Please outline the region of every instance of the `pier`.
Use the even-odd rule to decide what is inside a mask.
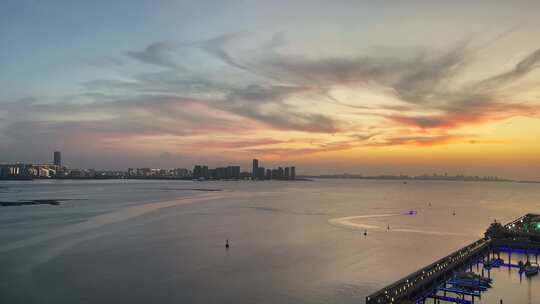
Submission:
[[[487,230],[484,237],[466,246],[403,278],[367,296],[365,300],[365,304],[398,304],[423,303],[430,298],[443,303],[474,303],[475,297],[479,297],[486,288],[481,286],[469,286],[472,288],[459,288],[460,284],[482,284],[483,281],[470,280],[460,283],[456,277],[456,273],[469,269],[474,264],[480,263],[493,265],[497,267],[507,265],[498,259],[498,252],[508,251],[526,253],[528,259],[530,254],[534,255],[537,262],[540,251],[540,215],[532,214],[527,214],[505,225],[495,222]],[[515,268],[518,265],[510,265]],[[445,293],[440,296],[439,292]]]

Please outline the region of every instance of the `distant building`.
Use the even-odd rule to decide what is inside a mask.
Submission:
[[[197,179],[202,178],[207,179],[210,177],[210,173],[207,165],[196,165],[193,170],[193,178]],[[213,171],[212,173],[214,173]]]
[[[60,167],[62,166],[61,157],[61,152],[57,151],[55,151],[53,157],[54,162],[53,163],[54,165]]]
[[[283,167],[271,168],[265,169],[263,166],[259,167],[259,163],[258,159],[253,159],[253,166],[251,174],[251,178],[255,180],[256,179],[260,179],[273,180],[271,179],[280,180],[292,180],[296,178],[296,168],[293,166],[287,167]]]
[[[55,175],[55,171],[49,168],[45,167],[38,167],[38,176],[41,177],[45,178],[49,178]]]
[[[0,165],[0,177],[5,178],[22,177],[27,176],[31,176],[29,172],[30,167],[24,164],[16,163],[18,164],[10,164]]]
[[[149,168],[137,168],[137,176],[146,177],[150,176],[151,174],[151,169]]]
[[[258,167],[257,169],[257,173],[256,175],[257,179],[262,180],[265,178],[265,168],[263,167]]]
[[[202,165],[202,177],[206,178],[207,180],[210,176],[208,166],[204,165],[203,167]]]
[[[279,179],[283,179],[284,177],[284,169],[282,167],[278,167],[278,174],[277,178]]]
[[[196,165],[193,170],[193,178],[197,179],[201,178],[208,179],[239,179],[243,177],[240,171],[240,166],[236,166],[218,167],[210,170],[207,166],[200,165]],[[252,175],[248,173],[248,177]],[[187,169],[186,174],[187,176]],[[176,169],[179,170],[181,169]]]
[[[225,168],[225,178],[228,179],[233,179],[233,166],[229,166]]]
[[[257,178],[258,168],[258,159],[253,159],[252,164],[252,178],[255,179]]]
[[[271,175],[272,179],[277,179],[278,175],[278,170],[276,169],[271,169]]]
[[[240,179],[240,173],[241,169],[240,166],[229,166],[228,168],[227,166],[228,178],[231,179]]]
[[[188,177],[189,173],[188,169],[184,168],[177,168],[172,170],[172,175],[179,178],[183,178]]]

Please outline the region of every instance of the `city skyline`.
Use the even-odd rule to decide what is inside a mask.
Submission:
[[[62,163],[62,151],[54,151],[52,158],[52,162],[45,162],[41,163],[29,162],[0,163],[0,180],[12,180],[41,178],[74,179],[102,179],[133,178],[152,179],[217,180],[296,180],[296,166],[290,166],[270,168],[259,167],[259,163],[258,159],[252,159],[253,166],[251,171],[242,170],[240,165],[228,165],[212,168],[207,165],[198,163],[193,165],[193,171],[187,168],[173,167],[166,168],[146,167],[132,167],[125,169],[119,170],[88,168],[76,168]]]
[[[52,162],[34,163],[17,162],[9,164],[0,162],[0,180],[35,178],[88,179],[116,179],[121,178],[144,179],[223,180],[298,180],[309,180],[305,178],[369,179],[392,180],[427,180],[450,181],[497,181],[538,183],[538,180],[515,180],[497,176],[466,175],[462,173],[454,174],[434,172],[417,175],[403,174],[389,174],[367,175],[356,173],[345,172],[337,174],[322,174],[316,175],[304,174],[296,175],[296,165],[271,168],[260,166],[259,159],[252,159],[251,171],[243,170],[241,166],[228,164],[224,166],[212,168],[204,164],[193,164],[193,169],[176,167],[161,168],[151,167],[133,167],[117,170],[89,168],[73,168],[61,163],[61,151],[54,151]]]
[[[186,167],[202,162],[214,168],[233,163],[249,169],[253,155],[272,168],[283,163],[295,164],[306,175],[351,173],[420,175],[429,172],[503,177],[524,180],[540,180],[540,68],[540,42],[530,38],[540,36],[540,21],[536,16],[540,3],[528,1],[452,2],[409,1],[406,5],[391,2],[343,1],[332,3],[325,1],[262,2],[252,1],[205,2],[163,1],[154,2],[57,1],[53,4],[9,0],[0,14],[0,80],[4,85],[0,95],[0,162],[50,162],[49,151],[63,151],[61,162],[78,168]]]

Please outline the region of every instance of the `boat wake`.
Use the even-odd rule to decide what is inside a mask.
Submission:
[[[431,235],[444,236],[458,236],[469,237],[473,237],[476,235],[464,233],[460,233],[441,231],[422,230],[412,229],[392,229],[391,231],[397,232],[416,233],[427,234]]]
[[[367,215],[353,216],[345,217],[330,219],[329,222],[332,225],[345,228],[362,229],[380,229],[380,227],[375,225],[371,225],[359,223],[353,220],[364,218],[371,218],[384,217],[399,216],[404,214],[396,213],[392,213],[390,214],[383,214]]]
[[[0,254],[13,250],[36,245],[40,243],[50,241],[62,237],[70,236],[79,233],[90,231],[110,224],[114,224],[147,214],[165,208],[225,198],[230,197],[241,196],[241,194],[231,194],[233,193],[207,194],[179,199],[170,201],[157,202],[131,206],[127,207],[108,213],[92,217],[83,222],[71,225],[46,233],[20,240],[0,246]]]
[[[335,226],[348,229],[363,230],[368,229],[372,231],[385,231],[390,232],[413,233],[442,236],[458,236],[471,237],[476,235],[464,233],[460,233],[443,231],[423,230],[419,229],[415,229],[393,228],[388,230],[384,227],[382,227],[377,225],[361,223],[356,220],[360,219],[377,218],[385,217],[404,216],[409,215],[409,213],[391,213],[387,214],[382,214],[364,215],[343,217],[330,219],[328,222],[332,225]]]

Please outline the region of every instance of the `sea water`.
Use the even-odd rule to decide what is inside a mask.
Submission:
[[[333,303],[363,303],[365,296],[481,237],[488,225],[494,221],[507,222],[526,213],[540,212],[540,185],[508,182],[460,182],[321,179],[310,181],[228,181],[216,182],[117,180],[48,180],[0,182],[0,201],[47,199],[62,200],[60,206],[40,205],[0,208],[0,303]],[[514,272],[502,269],[493,271],[495,288],[482,295],[484,299],[540,303],[539,278],[521,278]],[[229,249],[224,248],[227,238],[231,244]]]

